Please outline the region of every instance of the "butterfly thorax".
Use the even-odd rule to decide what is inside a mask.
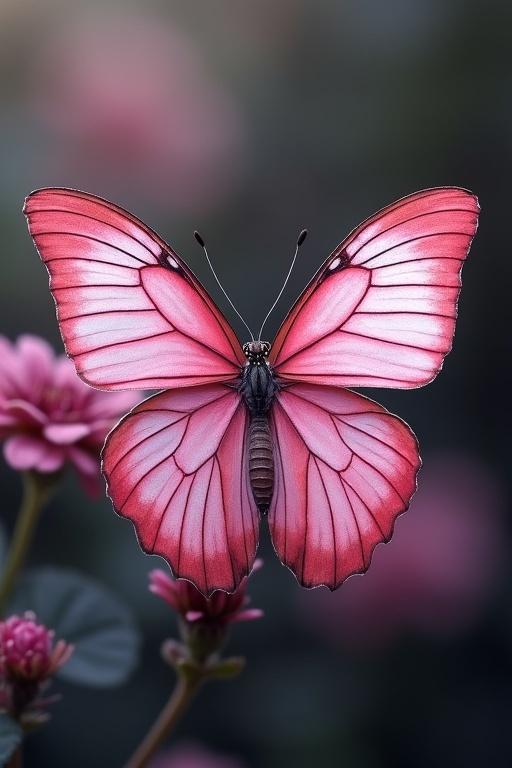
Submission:
[[[267,342],[248,342],[243,347],[247,362],[242,372],[240,390],[250,414],[248,449],[249,474],[252,492],[258,508],[263,515],[267,512],[273,494],[274,474],[273,446],[268,417],[268,413],[277,390],[276,377],[267,359],[271,345]]]
[[[243,369],[240,387],[244,400],[252,416],[260,416],[266,414],[269,410],[277,390],[277,386],[274,372],[267,359],[271,345],[267,342],[247,342],[243,348],[248,361]]]

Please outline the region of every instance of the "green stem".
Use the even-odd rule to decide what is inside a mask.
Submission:
[[[11,594],[20,570],[24,563],[33,538],[39,515],[48,497],[55,480],[53,475],[44,476],[33,472],[28,472],[23,474],[23,495],[21,505],[10,546],[6,562],[0,582],[0,617],[4,614],[7,602]]]
[[[177,682],[174,691],[158,717],[124,768],[144,768],[162,745],[188,708],[202,681],[202,676],[179,673]]]

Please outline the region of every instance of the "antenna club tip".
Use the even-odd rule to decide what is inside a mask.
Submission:
[[[205,246],[205,243],[202,237],[198,231],[196,229],[193,234],[195,239],[202,248],[206,247]]]
[[[303,229],[300,233],[297,240],[297,246],[300,247],[304,242],[308,234],[308,230],[307,229]]]

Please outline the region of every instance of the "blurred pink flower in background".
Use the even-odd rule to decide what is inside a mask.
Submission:
[[[214,592],[211,598],[204,597],[191,582],[183,579],[177,580],[161,569],[155,569],[149,573],[149,590],[169,604],[187,623],[192,624],[198,623],[212,625],[222,628],[229,624],[261,618],[264,612],[259,609],[249,608],[250,599],[247,593],[247,576],[241,583],[237,590],[230,594],[220,591]],[[262,566],[262,561],[256,559],[251,575]]]
[[[232,100],[203,63],[200,52],[168,18],[134,11],[123,7],[123,13],[75,12],[40,40],[40,55],[34,55],[32,72],[35,114],[51,138],[51,178],[63,174],[77,185],[93,185],[96,192],[122,193],[127,187],[164,208],[195,212],[213,207],[230,191],[239,173],[242,159],[242,130],[240,116]]]
[[[91,494],[101,489],[99,459],[99,453],[107,433],[124,413],[140,399],[140,393],[129,392],[115,393],[100,392],[84,384],[78,377],[71,361],[64,356],[56,356],[49,344],[38,336],[22,335],[15,344],[0,336],[0,439],[4,440],[4,458],[14,470],[34,470],[40,473],[55,473],[69,463],[76,469],[83,484]]]
[[[497,583],[504,560],[502,514],[504,502],[500,485],[490,470],[476,460],[456,455],[426,457],[419,478],[419,488],[407,513],[399,519],[391,543],[376,549],[371,567],[365,575],[352,577],[334,594],[319,590],[300,594],[300,605],[310,625],[335,642],[341,640],[357,649],[386,647],[404,633],[413,632],[443,635],[463,631],[474,623],[484,609]]]
[[[237,758],[230,756],[212,752],[199,744],[191,743],[185,743],[158,755],[150,764],[149,768],[244,768],[245,764]]]

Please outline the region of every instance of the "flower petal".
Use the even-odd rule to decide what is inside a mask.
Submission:
[[[80,483],[88,495],[92,497],[98,497],[104,486],[100,471],[100,464],[99,453],[96,457],[91,453],[76,445],[67,446],[67,454],[69,459],[74,465],[79,475]]]
[[[78,380],[79,386],[83,385],[85,387],[77,375],[73,362],[65,355],[59,355],[55,361],[53,373],[53,379],[55,386],[66,388],[75,385]]]
[[[186,612],[185,617],[186,620],[191,623],[201,620],[205,616],[204,612],[200,611],[197,611],[191,610]]]
[[[79,481],[81,486],[88,496],[92,498],[97,498],[101,495],[105,495],[104,481],[100,475],[86,475],[81,473],[79,476]]]
[[[0,390],[5,398],[17,397],[23,391],[23,367],[13,345],[4,337],[0,337]]]
[[[99,475],[100,466],[99,465],[99,456],[95,457],[86,451],[74,445],[68,448],[68,454],[70,459],[73,463],[80,474],[87,476],[92,476]]]
[[[90,434],[90,427],[82,423],[62,423],[58,424],[50,424],[44,427],[43,431],[45,436],[49,441],[58,445],[69,445],[77,442]]]
[[[8,414],[0,412],[0,437],[2,438],[6,436],[8,432],[8,428],[16,426],[16,419],[12,416]]]
[[[45,414],[36,406],[32,403],[21,399],[13,399],[5,401],[2,405],[2,409],[6,415],[26,424],[31,426],[44,424],[47,420]]]
[[[47,443],[40,438],[29,435],[20,434],[12,437],[7,440],[3,447],[4,456],[7,462],[13,469],[20,470],[34,469],[37,465],[44,457],[45,453],[48,449]]]
[[[114,425],[115,421],[111,416],[109,419],[105,419],[94,421],[90,424],[90,433],[87,440],[87,444],[94,444],[102,447],[106,437]],[[119,416],[121,412],[120,411],[116,414]]]
[[[104,392],[91,390],[92,396],[87,406],[87,416],[92,420],[107,420],[112,427],[112,420],[118,420],[120,415],[128,411],[138,403],[144,399],[144,392],[140,391]]]
[[[226,620],[230,623],[253,620],[261,618],[264,616],[264,612],[260,609],[252,608],[254,609],[249,609],[235,613],[231,616]]]
[[[54,352],[50,344],[43,339],[32,335],[21,335],[16,342],[16,347],[24,375],[24,388],[31,401],[38,401],[41,395],[43,389],[51,379],[52,375],[55,356]]]
[[[49,444],[47,444],[45,452],[34,468],[41,473],[52,473],[61,469],[64,464],[66,456],[65,451],[62,447]]]
[[[175,581],[166,573],[160,569],[155,569],[150,572],[149,577],[150,582],[149,589],[152,593],[158,596],[165,601],[172,607],[179,612],[180,610],[179,589]]]

